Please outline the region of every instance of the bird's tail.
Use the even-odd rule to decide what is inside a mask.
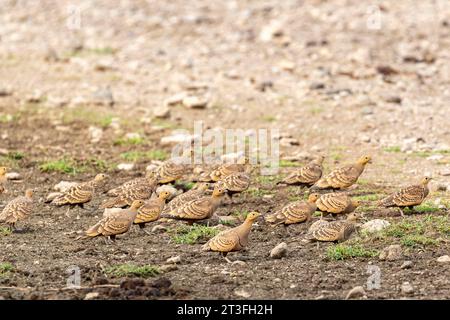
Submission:
[[[100,207],[100,208],[104,209],[109,208],[118,208],[126,206],[127,204],[125,200],[116,197],[112,199],[104,201]]]
[[[378,206],[387,207],[393,206],[396,204],[393,201],[394,197],[392,196],[393,195],[389,196],[383,199],[378,202]]]
[[[68,202],[64,195],[62,195],[57,197],[51,201],[51,204],[58,206],[62,206],[66,204],[68,204]]]

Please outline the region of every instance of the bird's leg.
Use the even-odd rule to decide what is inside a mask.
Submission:
[[[226,262],[232,264],[232,261],[227,257],[227,253],[225,252],[223,253],[222,254],[222,255]]]
[[[402,209],[403,208],[398,207],[399,210],[402,217],[406,216],[405,215]]]
[[[145,229],[145,224],[138,224],[139,228],[139,230],[148,235],[152,235],[151,234],[148,230]]]
[[[72,206],[69,205],[67,210],[65,214],[66,217],[70,218],[69,211],[71,210]]]

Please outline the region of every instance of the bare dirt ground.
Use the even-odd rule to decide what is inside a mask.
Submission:
[[[76,8],[68,1],[3,1],[0,16],[0,165],[8,165],[23,178],[8,185],[9,193],[0,197],[0,208],[29,187],[37,189],[37,211],[26,223],[30,230],[22,234],[0,232],[0,299],[83,299],[89,291],[99,293],[97,298],[204,299],[248,298],[253,299],[342,299],[354,286],[364,286],[368,299],[450,299],[450,264],[436,261],[450,252],[450,130],[448,116],[450,112],[450,3],[438,0],[431,4],[414,1],[311,1],[116,1],[79,1]],[[141,235],[134,230],[119,238],[117,245],[105,245],[102,240],[74,241],[79,233],[98,220],[102,213],[97,208],[103,196],[90,203],[86,211],[75,209],[68,218],[64,210],[43,203],[44,198],[60,180],[86,180],[99,170],[110,174],[109,188],[141,174],[152,161],[170,154],[171,147],[159,142],[177,128],[191,129],[195,120],[203,120],[208,128],[280,129],[283,166],[276,177],[254,177],[252,188],[231,205],[227,200],[217,214],[234,215],[254,209],[266,214],[303,195],[303,190],[274,186],[279,178],[317,154],[324,154],[326,171],[368,153],[374,158],[350,193],[363,201],[364,220],[379,218],[392,222],[389,231],[378,235],[358,235],[343,245],[366,251],[337,261],[335,244],[302,243],[301,238],[309,226],[303,223],[288,230],[268,227],[261,220],[253,230],[248,251],[229,255],[246,263],[229,265],[215,254],[200,252],[201,244],[176,244],[172,231],[183,223],[167,225],[168,231],[154,231],[152,235]],[[414,183],[424,175],[432,175],[431,192],[425,204],[402,219],[395,210],[380,210],[373,202],[399,187]],[[108,274],[109,267],[128,263],[155,266],[161,273],[144,281]],[[164,108],[166,99],[185,93],[207,100],[207,108],[192,109],[180,104]],[[401,244],[403,256],[394,261],[379,260],[378,253],[390,244]],[[80,267],[82,289],[65,289],[69,266]],[[368,265],[379,266],[381,281],[379,289],[367,289]],[[269,250],[282,241],[289,243],[287,257],[271,260]],[[116,169],[119,163],[135,163],[131,172]],[[182,259],[174,268],[165,260],[176,255]],[[128,133],[137,133],[140,138],[125,139]]]

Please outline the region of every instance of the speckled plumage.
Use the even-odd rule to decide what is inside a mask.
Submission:
[[[276,225],[281,224],[293,224],[308,221],[311,219],[311,215],[315,212],[316,208],[316,201],[320,195],[316,194],[311,194],[307,201],[296,201],[288,204],[278,211],[273,214],[269,215],[265,217],[266,222]]]
[[[15,224],[19,221],[22,221],[28,218],[33,212],[35,205],[33,202],[33,191],[30,189],[25,192],[25,196],[20,196],[14,199],[7,204],[0,214],[0,223],[4,223],[10,226],[11,230],[15,228]]]
[[[281,184],[296,185],[308,187],[312,186],[315,183],[322,177],[323,169],[322,163],[325,157],[321,156],[316,159],[312,161],[305,166],[298,169],[293,172],[281,181],[276,184]]]

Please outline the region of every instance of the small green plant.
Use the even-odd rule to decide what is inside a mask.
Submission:
[[[13,152],[12,151],[7,154],[7,157],[12,160],[20,160],[24,158],[24,154],[21,152],[17,151]]]
[[[297,167],[301,166],[301,164],[297,162],[285,160],[280,160],[279,163],[279,167]]]
[[[423,203],[419,206],[415,207],[413,210],[417,212],[423,213],[436,212],[440,210],[438,206],[431,202],[426,202],[424,203]]]
[[[117,277],[125,277],[132,276],[144,278],[152,277],[157,275],[161,273],[157,266],[150,265],[138,266],[131,264],[123,264],[121,265],[117,265],[111,266],[105,269],[105,273],[110,274]]]
[[[185,190],[191,190],[195,185],[195,183],[193,182],[185,182],[183,185]]]
[[[411,247],[416,247],[422,245],[434,245],[438,244],[438,241],[432,238],[424,236],[425,235],[407,235],[402,238],[401,243],[406,246]]]
[[[7,236],[11,234],[12,233],[10,228],[5,227],[1,226],[0,227],[0,235],[3,236]]]
[[[327,257],[331,260],[343,260],[351,258],[356,258],[360,257],[365,258],[369,258],[374,257],[379,255],[379,252],[377,250],[367,249],[359,245],[350,245],[339,244],[328,247],[326,253]]]
[[[176,244],[193,244],[198,243],[202,241],[206,241],[215,236],[220,230],[210,227],[195,224],[191,226],[183,226],[179,228],[175,229],[172,238]]]
[[[7,263],[0,263],[0,278],[5,277],[7,277],[10,273],[14,271],[14,267],[11,263],[5,262]]]
[[[363,201],[375,201],[379,199],[380,197],[379,195],[375,194],[368,194],[364,195],[361,195],[353,197],[353,199]]]
[[[309,109],[309,111],[312,115],[316,115],[320,114],[324,112],[324,108],[322,107],[313,107]]]
[[[254,197],[261,197],[265,195],[268,195],[273,194],[268,190],[262,189],[260,188],[252,187],[250,188],[243,193],[245,193],[250,195]]]
[[[272,122],[276,121],[276,117],[271,115],[267,115],[267,116],[262,117],[262,120],[266,122]]]
[[[126,145],[139,145],[144,143],[144,139],[142,137],[138,136],[134,137],[132,137],[126,138],[128,137],[121,138],[114,141],[114,145],[121,145],[119,146]]]
[[[387,147],[383,149],[386,152],[392,153],[396,153],[401,152],[401,150],[400,146],[389,146],[391,147]]]
[[[80,173],[85,171],[85,168],[81,167],[78,167],[75,161],[71,159],[65,158],[62,159],[46,161],[41,163],[39,167],[39,169],[43,172],[55,172],[71,174],[75,174]]]
[[[161,150],[155,150],[146,152],[138,151],[131,151],[123,153],[119,156],[125,160],[129,161],[150,160],[157,160],[161,161],[165,160],[169,157],[168,156],[166,152]]]

